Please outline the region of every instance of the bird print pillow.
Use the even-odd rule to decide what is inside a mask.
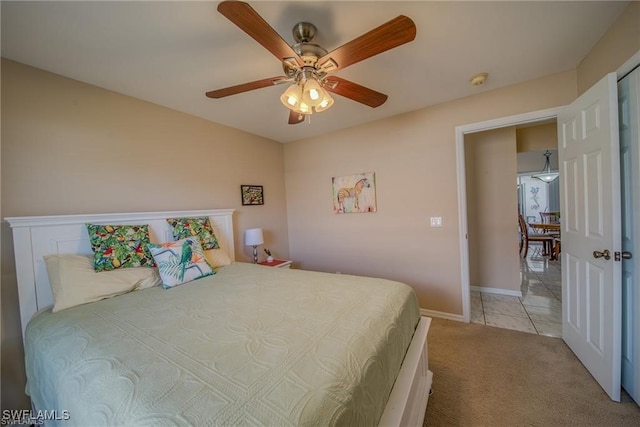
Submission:
[[[220,249],[219,243],[210,222],[209,217],[194,217],[190,218],[186,217],[184,218],[168,218],[167,221],[172,227],[173,235],[175,239],[181,239],[193,236],[199,237],[203,250]]]
[[[153,259],[147,247],[150,241],[148,227],[148,225],[106,225],[86,224],[90,242],[94,255],[93,259],[95,272],[114,270],[120,268],[143,267],[153,267]]]
[[[148,247],[158,268],[164,290],[216,273],[207,261],[198,237],[194,236],[179,240],[160,244],[149,244]]]

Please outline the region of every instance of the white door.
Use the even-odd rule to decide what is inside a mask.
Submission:
[[[614,260],[614,252],[621,252],[620,225],[620,174],[616,74],[611,72],[558,115],[559,158],[561,177],[561,212],[563,319],[563,339],[611,398],[620,401],[621,339],[621,262]]]
[[[622,386],[636,402],[640,403],[640,312],[640,290],[637,279],[640,275],[640,262],[636,259],[640,254],[634,249],[640,242],[640,223],[634,214],[640,212],[640,67],[618,82],[619,122],[620,136],[622,231],[622,249],[627,257],[623,257],[622,264]]]

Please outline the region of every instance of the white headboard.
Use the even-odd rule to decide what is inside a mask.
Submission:
[[[161,243],[174,240],[167,218],[208,216],[221,246],[234,261],[233,216],[234,209],[206,210],[101,214],[44,216],[16,217],[5,218],[13,230],[14,247],[23,340],[26,326],[33,315],[39,310],[53,304],[53,298],[43,257],[47,255],[58,254],[92,255],[92,251],[86,227],[86,223],[124,225],[148,224],[151,242]]]

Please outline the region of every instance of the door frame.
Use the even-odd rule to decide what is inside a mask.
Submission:
[[[506,117],[458,126],[455,129],[457,178],[458,182],[458,207],[460,258],[462,303],[463,312],[462,317],[464,322],[469,322],[471,315],[470,290],[469,255],[467,209],[466,172],[464,143],[465,135],[494,129],[538,122],[557,118],[558,114],[565,106],[560,106]]]
[[[637,319],[631,321],[628,317],[622,316],[622,329],[621,386],[631,397],[636,403],[640,404],[640,379],[639,375],[640,369],[639,342],[633,340],[629,330],[637,336],[637,330],[634,328],[640,329],[640,324]],[[640,50],[623,66],[624,71],[618,73],[618,83],[628,74],[632,72],[636,67],[640,67]],[[638,300],[638,294],[634,295],[631,300],[624,300],[625,263],[623,259],[622,269],[623,293],[622,297],[623,313],[625,304],[635,304]],[[640,265],[636,259],[632,273],[635,279],[640,276]],[[640,231],[637,224],[632,238],[636,236]],[[635,305],[627,305],[629,311],[638,307]],[[640,242],[636,242],[639,244],[633,248],[637,253]],[[627,351],[625,354],[625,340],[627,345]],[[620,142],[622,148],[623,141],[621,137]],[[625,250],[624,243],[621,249]],[[631,360],[627,357],[631,355]],[[627,371],[630,367],[631,372]]]

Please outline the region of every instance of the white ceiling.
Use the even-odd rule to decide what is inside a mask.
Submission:
[[[621,13],[628,1],[516,1],[504,2],[360,1],[350,2],[278,1],[274,2],[252,1],[251,5],[287,42],[293,43],[291,28],[299,21],[310,21],[319,29],[315,41],[330,51],[401,14],[412,18],[418,29],[414,41],[339,71],[337,75],[388,95],[388,101],[376,110],[337,95],[333,108],[312,116],[310,123],[287,125],[288,112],[278,99],[286,86],[274,86],[216,100],[204,97],[206,91],[283,74],[280,61],[215,10],[218,2],[200,1],[23,2],[1,1],[2,56],[26,64],[278,141],[287,142],[318,135],[575,68]],[[489,78],[482,87],[469,85],[469,78],[479,72],[489,72]]]

